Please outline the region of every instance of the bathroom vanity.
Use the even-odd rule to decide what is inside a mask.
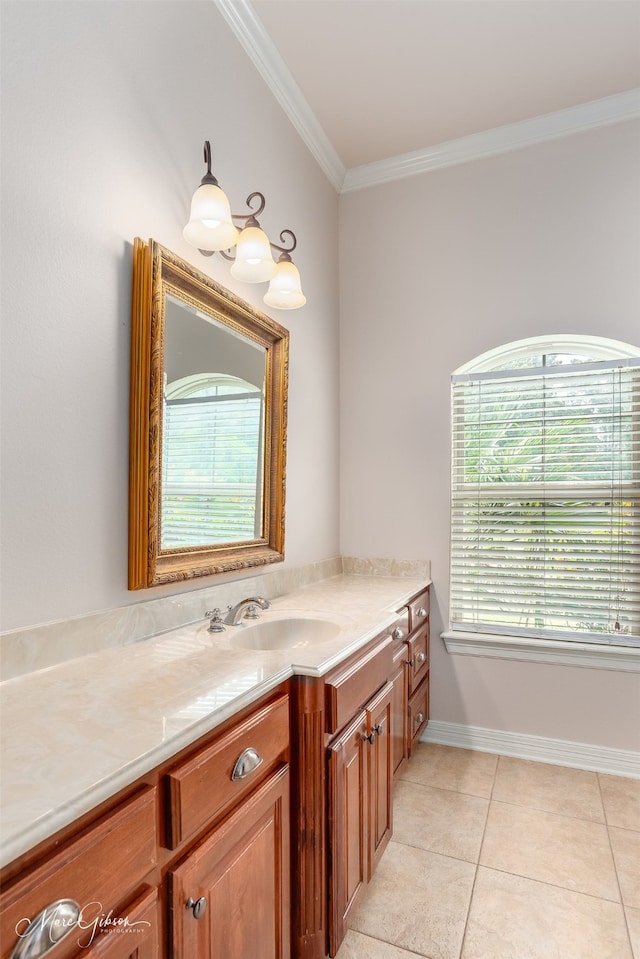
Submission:
[[[52,736],[40,785],[51,792],[20,810],[19,793],[9,789],[5,809],[1,909],[2,939],[0,959],[12,959],[18,941],[29,959],[50,953],[56,959],[253,959],[320,959],[337,951],[360,898],[393,831],[393,783],[428,719],[429,649],[429,588],[412,579],[339,575],[274,602],[274,619],[316,615],[317,610],[332,610],[339,627],[331,639],[305,646],[263,650],[241,648],[248,635],[241,624],[216,637],[202,624],[175,630],[151,642],[89,656],[10,683],[25,737],[37,735],[38,718],[30,714],[30,697],[38,697],[41,712],[49,708]],[[63,755],[69,698],[80,691],[75,737]],[[100,669],[119,668],[121,685],[101,682]],[[5,757],[4,775],[29,778]],[[121,716],[132,694],[140,698],[136,709]],[[40,951],[26,951],[38,934],[44,940]],[[104,710],[113,714],[97,733]],[[80,922],[67,901],[80,905]],[[92,716],[82,728],[82,709]],[[25,935],[29,919],[38,927]],[[71,929],[54,947],[51,940]]]

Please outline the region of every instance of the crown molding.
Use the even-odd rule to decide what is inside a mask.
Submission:
[[[576,106],[445,142],[423,149],[349,169],[344,179],[341,192],[348,192],[475,160],[489,157],[608,125],[640,117],[640,87]]]
[[[249,0],[215,0],[216,5],[234,34],[276,98],[325,174],[336,190],[341,191],[346,169],[314,114],[276,47],[253,9]]]
[[[226,22],[276,98],[323,171],[338,193],[345,193],[463,163],[493,156],[626,120],[640,117],[640,87],[594,101],[445,142],[422,149],[349,169],[345,167],[252,6],[250,0],[214,0]]]

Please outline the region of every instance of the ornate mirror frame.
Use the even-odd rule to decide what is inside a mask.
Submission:
[[[133,252],[130,423],[129,532],[129,586],[131,590],[283,561],[284,557],[286,438],[289,334],[287,330],[153,240],[145,241],[135,238]],[[162,549],[160,536],[162,465],[163,403],[165,359],[165,317],[167,293],[207,315],[233,332],[265,349],[265,400],[262,538],[245,541]]]

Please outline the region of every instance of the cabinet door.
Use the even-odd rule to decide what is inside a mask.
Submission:
[[[406,643],[400,642],[394,653],[394,671],[390,680],[393,687],[392,700],[391,729],[393,764],[393,773],[395,779],[398,775],[407,756],[408,742],[408,684],[406,671],[407,653]]]
[[[290,888],[289,875],[289,783],[288,766],[283,766],[276,772],[200,843],[170,875],[173,940],[173,957],[180,959],[289,959],[290,924],[289,919]]]
[[[367,715],[362,711],[340,736],[329,747],[328,773],[329,811],[329,927],[330,955],[335,955],[346,932],[348,916],[355,907],[367,881],[368,844],[366,835],[368,814],[367,761]]]
[[[429,676],[428,673],[425,679],[416,692],[411,697],[409,703],[409,754],[411,755],[429,718]]]
[[[391,837],[392,831],[393,742],[391,734],[393,690],[391,683],[387,683],[380,691],[366,706],[367,726],[368,737],[366,747],[369,755],[368,770],[368,848],[367,881],[371,879],[380,858]]]

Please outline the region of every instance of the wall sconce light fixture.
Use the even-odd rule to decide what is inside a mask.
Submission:
[[[233,263],[230,272],[235,279],[248,283],[271,282],[263,299],[267,305],[280,309],[297,309],[307,302],[301,288],[300,275],[290,256],[298,243],[292,230],[282,230],[279,238],[283,245],[290,236],[289,246],[278,245],[269,240],[256,218],[263,212],[266,203],[264,195],[258,192],[251,193],[246,201],[250,214],[232,214],[228,200],[211,171],[211,148],[208,139],[204,144],[204,159],[207,171],[192,198],[190,218],[183,231],[184,239],[207,257],[217,252]],[[234,224],[233,219],[243,221],[241,230]],[[273,258],[272,250],[280,252],[277,262]],[[252,205],[257,198],[258,206],[253,210]],[[235,248],[234,255],[227,252]]]

